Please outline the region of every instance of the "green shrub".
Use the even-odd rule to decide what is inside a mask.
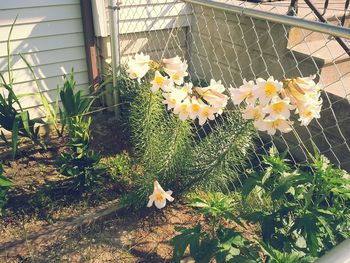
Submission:
[[[275,249],[261,241],[258,241],[258,243],[263,252],[266,256],[267,257],[266,262],[271,263],[311,263],[315,262],[316,258],[309,256],[305,256],[304,253],[292,252],[282,252],[276,249]]]
[[[223,191],[228,192],[234,188],[233,185],[240,178],[245,166],[246,162],[249,157],[249,152],[254,146],[254,140],[256,132],[250,123],[242,119],[241,114],[238,110],[231,110],[224,116],[224,120],[215,127],[213,131],[203,138],[193,147],[190,155],[190,161],[186,167],[183,188],[187,188],[193,190],[197,189],[209,191]]]
[[[60,167],[60,171],[63,175],[71,177],[74,179],[76,187],[82,190],[95,185],[98,181],[100,175],[104,173],[105,169],[100,163],[101,157],[99,153],[96,153],[90,149],[90,138],[91,140],[90,131],[91,117],[75,117],[70,120],[69,125],[69,141],[68,145],[69,149],[67,152],[61,153]]]
[[[234,208],[234,203],[231,198],[220,193],[209,193],[205,196],[198,196],[192,199],[191,206],[199,208],[199,212],[205,216],[208,221],[208,227],[198,224],[191,228],[175,228],[180,234],[174,237],[171,241],[173,248],[173,262],[180,262],[188,246],[190,250],[190,256],[197,262],[208,263],[215,259],[217,263],[232,262],[261,262],[257,250],[247,239],[243,237],[241,233],[230,228],[224,227],[224,222],[228,220],[236,222],[239,225],[243,226],[239,219],[233,214]]]
[[[227,190],[231,188],[233,183],[240,175],[248,155],[249,150],[253,147],[253,140],[255,133],[250,123],[242,119],[238,110],[232,110],[226,113],[222,121],[215,125],[213,130],[207,132],[207,136],[200,136],[195,133],[194,124],[190,121],[182,121],[176,116],[166,110],[161,92],[152,92],[150,88],[154,73],[149,72],[140,83],[132,81],[122,74],[121,79],[121,98],[123,102],[122,113],[125,125],[130,133],[131,142],[136,163],[144,168],[143,176],[138,177],[130,194],[125,197],[125,203],[130,206],[139,207],[145,206],[153,188],[153,181],[158,180],[160,184],[166,188],[171,189],[178,195],[186,191],[197,189]]]
[[[3,167],[1,162],[0,164],[0,217],[3,213],[3,208],[5,205],[7,200],[6,198],[6,194],[8,190],[13,184],[12,182],[3,175]]]
[[[132,160],[128,153],[124,152],[115,156],[107,157],[102,159],[101,162],[105,165],[107,174],[109,174],[113,180],[117,182],[123,189],[129,189],[133,183],[135,179],[134,177],[135,173],[134,169],[137,169],[133,167]]]
[[[349,207],[350,193],[350,177],[345,171],[334,168],[325,157],[316,153],[311,165],[303,165],[291,166],[285,158],[285,154],[280,156],[276,149],[272,148],[269,155],[263,157],[264,170],[252,172],[249,178],[244,182],[243,192],[243,200],[249,200],[248,196],[255,195],[259,197],[254,200],[263,200],[264,206],[257,203],[253,208],[243,210],[243,217],[252,223],[257,223],[261,226],[263,241],[272,248],[289,253],[298,252],[315,257],[320,256],[346,238],[350,236],[350,211]]]
[[[131,142],[136,163],[144,168],[143,175],[137,177],[132,190],[129,196],[125,197],[125,204],[129,206],[140,207],[146,205],[149,196],[153,190],[153,181],[157,179],[161,184],[174,186],[174,183],[181,174],[184,167],[188,161],[189,151],[192,145],[192,128],[190,122],[182,122],[176,117],[168,114],[163,103],[161,92],[152,93],[150,89],[150,79],[153,77],[149,75],[141,84],[131,81],[125,80],[121,93],[123,102],[128,106],[124,106],[122,114],[125,124],[130,132]]]
[[[61,121],[62,131],[67,124],[70,130],[71,121],[75,121],[75,117],[81,117],[83,122],[87,118],[86,114],[87,114],[96,98],[97,98],[96,94],[92,94],[88,96],[83,96],[82,92],[81,90],[77,91],[75,89],[76,83],[74,79],[74,72],[73,68],[68,76],[66,75],[63,76],[64,80],[64,83],[62,87],[59,87],[59,93],[62,104],[62,108],[59,108],[59,113]]]
[[[100,164],[101,156],[90,149],[91,137],[90,131],[91,117],[87,115],[90,108],[97,96],[93,95],[87,96],[83,96],[82,91],[75,91],[75,87],[76,83],[74,79],[74,72],[72,68],[70,76],[64,75],[64,84],[59,90],[60,97],[62,102],[62,106],[59,110],[61,120],[62,130],[67,124],[68,132],[68,151],[61,154],[60,167],[60,171],[62,174],[73,178],[75,182],[76,187],[81,190],[90,187],[99,182],[99,177],[104,171],[104,167]]]

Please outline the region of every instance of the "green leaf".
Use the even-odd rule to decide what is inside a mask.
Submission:
[[[314,192],[314,187],[316,186],[312,185],[311,185],[308,190],[305,196],[305,205],[304,207],[305,209],[308,208],[312,201],[312,199]]]
[[[0,187],[8,187],[13,186],[13,182],[9,180],[9,179],[2,175],[0,175]]]
[[[265,171],[261,181],[262,184],[264,185],[266,182],[271,176],[273,172],[273,171],[272,167],[268,167]]]
[[[275,224],[276,224],[274,215],[267,215],[262,218],[261,228],[262,226],[262,235],[264,240],[269,240],[274,233],[275,233]]]
[[[187,247],[190,246],[190,253],[192,257],[196,258],[196,257],[199,252],[199,245],[201,234],[201,228],[200,224],[198,224],[193,228],[188,229],[184,228],[176,228],[176,231],[180,232],[181,234],[174,237],[170,242],[173,247],[174,247],[173,252],[173,261],[176,262],[180,262],[184,254]]]
[[[13,158],[14,160],[17,152],[18,141],[19,125],[19,120],[20,119],[16,118],[13,124],[12,131],[12,141],[11,141],[13,153]]]
[[[245,179],[242,190],[242,195],[244,196],[248,196],[250,193],[254,188],[257,184],[257,180],[254,178],[248,178],[246,181]]]

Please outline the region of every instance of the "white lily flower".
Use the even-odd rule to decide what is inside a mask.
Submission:
[[[180,71],[164,69],[165,72],[169,75],[171,80],[177,85],[182,85],[184,82],[184,77],[188,76],[188,73],[185,71]]]
[[[315,118],[320,118],[320,113],[322,105],[317,103],[313,104],[306,105],[305,107],[298,107],[296,112],[299,114],[299,119],[298,119],[301,123],[301,125],[306,126]]]
[[[166,205],[166,200],[167,200],[171,202],[175,199],[170,195],[172,195],[172,191],[171,190],[167,191],[164,191],[160,184],[159,185],[158,181],[155,181],[154,184],[154,189],[152,195],[149,196],[149,201],[147,205],[147,207],[151,207],[153,204],[154,203],[157,208],[160,209],[164,208]]]
[[[222,84],[221,80],[217,81],[216,81],[213,79],[210,80],[210,85],[207,87],[210,88],[210,89],[215,91],[217,92],[222,93],[225,91],[225,87]]]
[[[252,91],[253,95],[258,98],[259,98],[259,102],[262,104],[266,104],[270,102],[272,98],[278,95],[282,88],[283,84],[280,82],[276,80],[271,76],[266,80],[259,78],[256,81],[256,86]]]
[[[186,61],[183,62],[180,58],[180,57],[177,56],[172,58],[166,59],[161,60],[164,64],[164,69],[165,73],[167,73],[172,81],[177,85],[182,85],[184,82],[184,77],[188,76],[187,70],[188,66]]]
[[[128,67],[127,72],[130,78],[133,79],[138,79],[140,82],[140,79],[146,75],[149,69],[150,69],[149,64],[151,62],[150,57],[149,55],[145,55],[141,52],[140,54],[135,54],[134,58],[129,58],[128,63]]]
[[[191,94],[193,89],[193,83],[189,82],[188,83],[184,83],[184,84],[181,88],[181,90],[187,93],[187,94]]]
[[[237,105],[241,104],[244,100],[245,101],[249,104],[255,104],[256,98],[253,94],[253,92],[252,92],[255,87],[255,85],[254,81],[249,81],[247,82],[244,78],[243,81],[243,85],[242,85],[238,88],[234,88],[231,86],[230,88],[231,98],[234,104]]]
[[[266,130],[269,135],[274,135],[276,132],[278,130],[284,133],[290,132],[292,129],[291,125],[293,125],[293,122],[288,120],[283,119],[279,119],[273,120],[267,118],[266,117],[264,121],[266,126],[265,125]]]
[[[279,119],[289,119],[290,115],[290,110],[292,110],[296,108],[294,106],[290,104],[290,99],[287,97],[283,99],[279,97],[274,97],[268,105],[263,109],[264,113],[265,113],[269,114],[269,118],[272,120]]]
[[[263,107],[259,105],[257,106],[250,105],[248,104],[246,108],[244,110],[242,116],[243,118],[248,120],[250,119],[254,121],[253,123],[255,128],[261,131],[266,131],[266,125],[264,119],[266,114],[263,111]]]
[[[149,69],[149,66],[147,65],[139,66],[141,65],[133,65],[133,66],[128,68],[126,71],[127,72],[130,79],[137,79],[140,83],[141,78],[143,78],[147,73]]]
[[[188,110],[190,119],[195,120],[199,115],[199,111],[200,113],[201,108],[204,103],[196,98],[197,97],[192,97],[191,99],[191,103]]]
[[[254,120],[253,124],[256,129],[260,131],[266,131],[267,129],[268,124],[267,123],[264,119],[259,119],[261,120]]]
[[[185,99],[181,102],[176,104],[174,108],[174,114],[175,114],[179,115],[179,119],[183,121],[185,121],[189,116],[190,101],[187,97],[186,99]]]
[[[204,124],[208,119],[210,120],[214,120],[215,118],[214,114],[215,112],[213,108],[207,105],[203,104],[201,107],[201,108],[198,115],[199,123],[199,125],[204,125]]]
[[[177,105],[188,96],[188,94],[185,90],[181,89],[172,89],[170,93],[163,93],[163,97],[166,99],[162,102],[167,105],[168,110],[173,108]]]
[[[161,89],[165,91],[169,90],[168,89],[168,87],[171,83],[171,82],[168,77],[164,76],[163,77],[159,71],[157,71],[156,70],[155,75],[154,79],[151,82],[152,86],[151,87],[152,92],[155,92]]]
[[[228,96],[224,95],[226,94],[221,94],[225,91],[225,87],[221,84],[221,81],[216,81],[213,79],[211,79],[210,84],[208,87],[198,87],[195,89],[198,94],[207,102],[211,105],[216,108],[221,109],[226,107],[228,100]]]
[[[151,62],[150,57],[149,55],[144,55],[142,52],[140,53],[135,54],[134,58],[130,58],[128,62],[128,64],[129,66],[138,65],[138,66],[147,65]]]
[[[186,61],[182,62],[181,58],[178,56],[175,57],[161,60],[164,63],[165,71],[169,70],[171,71],[175,71],[182,72],[187,71],[188,66]]]
[[[263,107],[259,105],[258,106],[248,105],[247,106],[244,110],[242,116],[243,118],[248,120],[251,119],[255,121],[259,121],[263,119],[265,116],[266,115],[263,110]]]
[[[294,78],[289,81],[286,90],[287,95],[291,98],[291,101],[295,104],[300,104],[305,103],[308,101],[309,97],[319,97],[320,95],[320,86],[314,82],[315,75],[313,76],[302,78]]]

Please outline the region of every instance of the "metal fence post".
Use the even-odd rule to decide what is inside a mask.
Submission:
[[[120,54],[119,31],[119,16],[120,4],[119,0],[113,1],[115,0],[109,0],[109,12],[110,22],[109,24],[110,28],[111,46],[112,68],[113,90],[113,94],[115,117],[120,120],[119,94],[119,90],[117,86],[117,82],[118,76],[120,69]]]

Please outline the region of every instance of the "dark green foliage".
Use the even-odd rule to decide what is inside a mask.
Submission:
[[[123,152],[123,153],[113,156],[104,158],[100,161],[106,166],[106,171],[108,175],[112,176],[111,177],[121,188],[126,189],[130,188],[133,183],[134,183],[135,178],[136,169],[133,165],[133,160],[132,159],[127,152]]]
[[[324,156],[315,154],[311,166],[301,165],[295,168],[289,165],[284,156],[280,156],[273,147],[269,156],[263,156],[264,170],[252,173],[250,177],[244,184],[243,192],[244,200],[249,200],[250,196],[255,195],[266,203],[262,206],[256,205],[253,210],[243,209],[244,218],[250,221],[261,225],[263,241],[275,249],[289,253],[299,252],[316,257],[323,255],[328,250],[346,238],[350,236],[350,210],[348,205],[350,198],[350,177],[345,171],[334,168]]]
[[[141,84],[124,80],[125,85],[121,92],[123,101],[127,103],[123,113],[126,125],[130,131],[133,150],[137,163],[143,167],[145,174],[137,179],[129,197],[126,198],[130,205],[137,207],[144,206],[148,200],[148,196],[153,192],[153,181],[157,179],[165,188],[171,186],[174,191],[174,184],[189,160],[189,152],[192,145],[192,128],[190,122],[182,122],[176,117],[168,114],[162,102],[163,98],[161,92],[152,93],[150,89],[150,85],[149,81],[145,80]]]
[[[90,148],[90,130],[91,118],[86,118],[80,117],[76,117],[71,119],[69,126],[69,150],[66,152],[61,154],[60,171],[62,174],[73,178],[75,182],[75,186],[81,190],[93,186],[97,182],[99,177],[104,171],[104,167],[99,164],[101,158],[100,154],[93,152]]]
[[[161,92],[151,92],[149,81],[144,80],[142,84],[135,84],[134,89],[129,93],[137,91],[137,95],[133,97],[129,101],[129,109],[128,122],[130,126],[132,144],[134,149],[134,153],[146,170],[152,173],[158,174],[162,177],[166,176],[172,178],[175,174],[183,165],[191,144],[192,128],[189,122],[183,122],[176,117],[166,112]]]
[[[268,263],[311,263],[315,262],[316,258],[309,256],[305,256],[304,253],[292,252],[293,253],[286,252],[282,252],[278,250],[273,248],[261,241],[257,242],[260,246],[260,247],[266,256],[268,256]]]
[[[192,135],[193,133],[191,123],[188,121],[182,121],[175,116],[171,116],[168,122],[168,126],[167,135],[168,139],[162,147],[164,150],[163,155],[163,163],[160,176],[161,174],[160,180],[165,184],[173,187],[174,190],[179,191],[183,191],[183,179],[186,175],[185,171],[190,162],[192,161],[191,156],[191,152],[193,145],[193,140]]]
[[[5,205],[7,200],[6,199],[6,194],[8,190],[13,184],[12,182],[3,175],[3,167],[1,162],[0,165],[0,216],[1,216],[3,212],[3,208]]]
[[[80,90],[76,91],[75,88],[76,83],[74,79],[74,72],[73,68],[71,72],[68,76],[66,75],[63,76],[64,80],[63,86],[59,88],[59,93],[63,108],[59,108],[59,113],[61,121],[62,129],[63,130],[66,124],[70,127],[70,122],[76,117],[88,118],[85,116],[88,112],[92,104],[95,100],[97,96],[93,94],[88,96],[83,96],[82,91]]]
[[[232,229],[223,227],[224,220],[233,220],[241,225],[241,222],[233,215],[233,199],[220,193],[209,193],[208,195],[195,197],[192,201],[191,205],[200,209],[199,211],[209,220],[210,230],[198,224],[192,228],[175,228],[180,234],[174,237],[170,242],[174,248],[173,253],[173,258],[174,262],[180,262],[188,246],[190,249],[190,256],[197,262],[210,263],[214,258],[218,263],[229,262],[261,262],[259,256],[248,240],[242,237],[241,233],[237,232]]]
[[[186,176],[183,172],[190,159],[189,155],[189,151],[192,144],[190,143],[192,130],[191,125],[187,122],[183,122],[173,117],[172,117],[171,121],[164,123],[169,126],[164,128],[165,133],[152,133],[152,145],[146,148],[151,151],[152,155],[147,160],[143,155],[135,160],[143,167],[143,175],[139,176],[134,176],[136,179],[130,194],[125,198],[127,206],[131,206],[138,208],[146,205],[148,198],[153,193],[153,182],[157,179],[164,188],[169,188],[181,194],[181,177]],[[160,141],[156,141],[157,137]]]
[[[40,118],[35,118],[31,119],[28,111],[23,109],[19,100],[18,96],[14,93],[13,76],[13,70],[11,66],[10,43],[11,34],[15,23],[14,21],[10,30],[7,43],[7,60],[8,66],[7,70],[8,78],[8,82],[2,73],[0,73],[0,88],[4,88],[4,92],[0,96],[0,126],[7,131],[11,132],[11,141],[8,141],[2,130],[0,136],[4,140],[6,144],[12,148],[13,152],[13,157],[15,157],[17,150],[18,145],[19,137],[24,137],[28,138],[36,144],[37,144],[43,147],[45,146],[40,142],[39,133],[39,128],[38,124],[44,124],[45,122]]]
[[[104,171],[104,167],[100,164],[101,156],[90,149],[91,135],[90,133],[91,117],[87,115],[92,104],[97,97],[93,95],[87,96],[83,96],[82,91],[75,91],[74,71],[72,70],[69,76],[64,75],[64,84],[59,90],[60,97],[62,102],[63,108],[59,110],[61,120],[62,130],[66,124],[68,127],[69,141],[68,146],[69,150],[66,152],[61,154],[60,169],[61,173],[65,175],[73,178],[75,182],[75,186],[81,190],[92,186],[98,182],[98,178]]]
[[[95,98],[91,96],[82,96],[82,91],[75,91],[74,71],[73,70],[69,76],[64,75],[64,84],[59,90],[60,97],[64,108],[59,110],[60,114],[62,130],[67,123],[69,134],[69,151],[61,154],[61,165],[60,169],[61,173],[67,176],[73,177],[76,182],[76,186],[81,189],[92,186],[92,184],[96,181],[98,176],[102,171],[99,167],[100,155],[90,150],[90,131],[91,117],[87,117],[86,114],[89,110]]]
[[[144,86],[140,91],[139,95],[130,103],[130,119],[132,142],[135,153],[147,169],[151,169],[154,171],[160,171],[162,164],[158,159],[164,156],[161,146],[165,145],[167,139],[166,136],[166,118],[163,104],[162,103],[162,97],[160,92],[152,93],[148,87]]]
[[[236,203],[234,199],[219,192],[214,193],[208,192],[206,195],[202,196],[197,195],[196,197],[192,198],[191,202],[191,206],[199,209],[200,213],[207,217],[211,219],[212,224],[216,225],[216,223],[223,219],[226,219],[234,221],[240,226],[244,227],[239,219],[233,213],[235,210]]]
[[[191,161],[186,172],[187,176],[183,179],[187,179],[186,186],[213,191],[219,190],[222,191],[227,191],[232,187],[232,183],[240,177],[247,159],[249,150],[253,149],[253,139],[255,135],[255,131],[250,122],[243,120],[238,110],[232,110],[226,114],[222,123],[218,124],[210,134],[199,142],[193,149],[191,155]]]
[[[156,179],[164,188],[173,190],[177,195],[194,188],[205,189],[227,190],[238,177],[248,155],[248,151],[253,144],[254,130],[249,122],[243,120],[238,111],[231,111],[225,115],[224,120],[215,127],[213,131],[208,131],[208,136],[200,138],[195,143],[194,126],[190,121],[182,121],[176,116],[166,110],[161,92],[151,92],[149,80],[153,79],[152,73],[148,73],[140,83],[130,80],[122,74],[119,81],[124,85],[121,89],[121,96],[124,105],[122,115],[130,133],[134,156],[139,164],[144,168],[144,175],[138,179],[128,199],[132,206],[144,206],[153,190],[152,181]],[[142,203],[131,201],[136,199]]]

